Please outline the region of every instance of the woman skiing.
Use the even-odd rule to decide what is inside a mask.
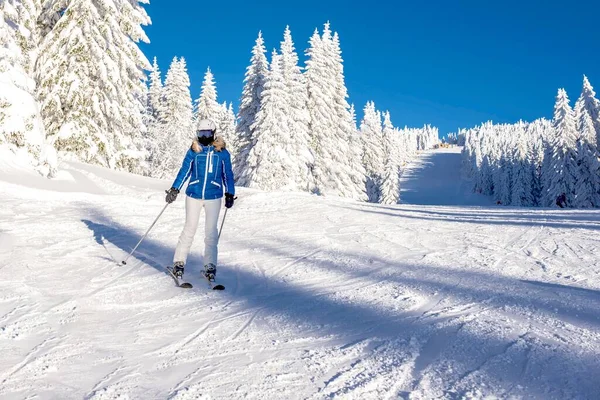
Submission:
[[[204,276],[211,282],[215,281],[218,250],[218,231],[217,227],[223,196],[225,194],[225,207],[229,208],[233,207],[235,191],[230,153],[225,149],[225,143],[222,138],[216,136],[216,126],[214,122],[209,120],[202,120],[198,122],[197,137],[193,142],[191,148],[187,151],[180,170],[171,188],[166,191],[166,202],[172,203],[187,180],[190,179],[186,192],[186,222],[179,239],[173,260],[173,273],[179,279],[183,278],[185,264],[196,232],[202,207],[205,209],[205,227]]]

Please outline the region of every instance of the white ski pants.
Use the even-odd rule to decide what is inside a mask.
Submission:
[[[187,196],[185,205],[186,213],[186,220],[184,228],[180,236],[173,260],[175,262],[186,262],[197,229],[202,208],[205,208],[205,236],[204,241],[205,245],[204,258],[204,265],[211,263],[217,266],[218,246],[218,230],[217,226],[220,212],[222,199],[206,200],[197,199]]]

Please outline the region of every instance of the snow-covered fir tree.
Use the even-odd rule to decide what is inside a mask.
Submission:
[[[149,115],[155,120],[160,121],[164,106],[164,89],[161,77],[161,72],[156,57],[154,57],[151,72],[149,75],[149,80],[148,101],[147,106]]]
[[[380,198],[380,191],[381,179],[383,172],[385,159],[385,155],[383,147],[383,131],[380,113],[376,110],[374,102],[368,101],[364,109],[364,116],[361,122],[360,129],[361,137],[363,141],[363,164],[365,167],[367,180],[366,181],[366,191],[370,202],[378,202]]]
[[[71,154],[84,161],[137,172],[144,158],[142,134],[145,130],[143,119],[145,111],[145,70],[150,70],[150,64],[138,47],[137,42],[147,40],[141,25],[149,23],[139,1],[125,0],[103,2],[99,0],[48,0],[43,7],[53,16],[41,18],[46,26],[51,26],[41,41],[39,56],[36,63],[37,94],[42,103],[42,112],[47,134],[53,138],[57,149]],[[45,22],[53,19],[57,21],[49,25]]]
[[[386,160],[381,180],[381,189],[380,187],[381,197],[380,202],[384,204],[397,204],[399,199],[399,186],[400,164],[399,153],[398,132],[394,129],[389,111],[387,111],[383,114],[384,118],[382,135],[384,140],[382,142],[385,160]]]
[[[211,120],[217,124],[218,128],[217,127],[218,132],[222,127],[218,126],[218,124],[222,117],[223,109],[222,105],[217,102],[217,91],[214,76],[209,67],[205,74],[201,89],[201,93],[199,98],[196,102],[196,119],[197,121],[205,119]]]
[[[534,203],[532,204],[535,206],[541,206],[543,190],[542,171],[545,149],[545,138],[552,129],[552,127],[549,120],[544,119],[540,119],[535,121],[528,126],[528,131],[530,139],[530,150],[528,155],[528,159],[532,173],[532,195]]]
[[[514,206],[533,206],[535,202],[533,195],[533,171],[528,158],[529,150],[529,138],[526,133],[526,123],[520,122],[514,126],[514,132],[515,138],[512,153],[512,169],[511,173],[512,179],[511,185],[512,191],[510,204]]]
[[[40,40],[40,30],[38,27],[37,20],[42,8],[42,0],[21,0],[14,3],[19,5],[17,7],[19,27],[16,32],[18,43],[21,49],[23,58],[21,63],[28,76],[33,77],[34,67],[37,59]]]
[[[284,32],[284,38],[280,45],[282,78],[284,82],[288,108],[289,126],[291,138],[302,151],[297,151],[297,153],[302,159],[298,160],[299,178],[298,186],[310,191],[314,187],[313,176],[314,158],[311,146],[311,138],[309,131],[310,115],[307,108],[308,102],[308,96],[306,80],[298,63],[298,56],[295,49],[291,33],[288,25]]]
[[[339,195],[340,186],[338,177],[345,172],[339,168],[339,157],[331,161],[331,168],[328,172],[328,166],[324,163],[329,153],[336,151],[343,152],[345,149],[336,149],[333,144],[336,140],[330,137],[336,133],[336,118],[335,107],[332,103],[332,94],[334,90],[332,58],[328,56],[328,49],[331,39],[331,31],[324,32],[324,39],[316,29],[309,41],[309,47],[306,51],[307,58],[306,65],[306,75],[308,94],[308,109],[310,116],[310,131],[311,137],[310,144],[315,157],[314,176],[317,193]]]
[[[350,109],[349,125],[351,128],[351,133],[348,140],[350,151],[350,169],[352,172],[351,179],[354,184],[355,190],[353,198],[358,201],[368,201],[366,182],[367,178],[366,174],[366,170],[363,164],[363,141],[360,132],[357,127],[356,114],[353,104]]]
[[[220,119],[216,122],[219,128],[217,134],[223,138],[227,144],[227,148],[230,153],[234,158],[237,153],[236,143],[235,139],[236,129],[236,118],[232,103],[227,104],[225,101],[221,106]]]
[[[315,158],[314,173],[316,192],[321,194],[334,195],[361,200],[365,200],[364,174],[360,161],[361,147],[358,143],[356,129],[347,99],[347,91],[344,80],[341,52],[338,35],[331,32],[329,23],[326,23],[321,37],[316,29],[309,42],[310,46],[306,53],[308,57],[306,71],[308,94],[308,107],[310,115],[310,131],[312,138],[311,143]]]
[[[582,93],[577,101],[574,109],[575,111],[575,117],[580,121],[582,117],[581,114],[585,111],[590,116],[593,126],[594,132],[596,136],[596,142],[600,147],[600,101],[595,96],[595,92],[587,77],[584,74]],[[597,150],[600,150],[599,146]]]
[[[44,176],[52,176],[56,169],[57,160],[54,150],[50,143],[46,141],[46,135],[40,114],[39,105],[34,96],[35,88],[35,83],[31,76],[33,59],[35,55],[35,10],[38,4],[32,1],[3,0],[0,4],[0,148],[3,159],[14,158],[35,168]]]
[[[576,143],[577,136],[575,119],[573,111],[569,104],[569,100],[565,89],[559,89],[556,99],[552,123],[553,129],[553,137],[551,137],[546,150],[543,169],[544,197],[543,206],[554,206],[556,198],[562,194],[565,194],[567,198],[567,204],[570,208],[573,204],[575,184],[577,177],[578,170],[577,166]]]
[[[397,164],[399,161],[399,156],[400,146],[398,142],[399,137],[397,135],[393,125],[391,121],[391,116],[389,111],[383,112],[383,130],[382,128],[383,150],[385,155],[386,161],[389,155],[394,160]]]
[[[331,57],[333,61],[335,90],[333,93],[333,102],[337,116],[336,137],[337,146],[342,150],[347,150],[342,153],[340,159],[340,169],[345,170],[345,176],[349,176],[349,182],[345,179],[340,179],[340,184],[345,185],[339,193],[345,197],[360,201],[367,201],[368,199],[366,192],[366,172],[362,163],[362,155],[363,149],[362,142],[356,128],[355,113],[347,101],[348,93],[345,81],[343,61],[339,35],[335,32],[331,41],[330,46]]]
[[[259,32],[258,37],[252,50],[252,56],[249,65],[246,70],[242,95],[238,112],[238,122],[236,126],[236,134],[232,144],[237,151],[233,159],[234,169],[234,174],[236,178],[236,183],[241,186],[247,186],[249,182],[248,156],[250,150],[255,143],[253,127],[256,121],[256,116],[259,111],[261,102],[261,95],[264,88],[269,66],[267,59],[265,55],[266,51],[261,33]]]
[[[281,68],[281,56],[274,52],[264,88],[261,95],[261,104],[260,109],[256,117],[256,121],[252,128],[254,132],[254,144],[249,151],[246,178],[249,187],[267,190],[301,190],[305,188],[297,188],[298,176],[298,169],[294,159],[293,144],[291,138],[286,89],[283,79]]]
[[[227,144],[227,147],[234,158],[237,154],[236,125],[236,119],[232,104],[228,106],[226,102],[219,104],[217,100],[217,90],[214,76],[209,67],[205,74],[201,89],[200,97],[195,101],[195,123],[200,120],[205,119],[213,120],[217,127],[217,135],[222,137]]]
[[[477,147],[476,155],[477,159],[475,164],[475,168],[480,168],[480,173],[476,180],[476,191],[486,195],[494,195],[495,177],[495,166],[498,159],[498,152],[495,146],[495,140],[497,136],[490,135],[493,129],[491,123],[487,123],[476,130],[476,139],[475,143]]]
[[[381,193],[381,198],[380,202],[383,204],[395,204],[399,203],[400,197],[400,188],[399,181],[400,177],[399,170],[397,163],[392,154],[390,153],[387,157],[382,178]]]
[[[146,138],[147,160],[149,164],[149,169],[148,173],[152,175],[159,169],[162,162],[163,153],[160,145],[165,139],[165,134],[163,124],[165,102],[164,95],[164,89],[161,77],[161,73],[155,56],[153,62],[152,69],[149,78],[149,85],[147,106],[148,122],[148,128]]]
[[[595,130],[591,115],[586,112],[582,112],[578,124],[578,129],[579,137],[577,141],[577,160],[578,174],[577,172],[574,191],[573,206],[579,208],[585,208],[600,207],[600,162],[598,159],[598,155]]]
[[[190,82],[184,57],[178,60],[175,56],[166,75],[164,90],[164,106],[161,119],[162,135],[159,145],[159,157],[155,157],[152,174],[156,177],[170,177],[179,168],[186,149],[190,146],[194,130],[193,124],[192,105],[190,90]]]
[[[494,191],[495,199],[502,204],[509,205],[511,201],[512,193],[512,163],[513,165],[512,155],[510,149],[512,148],[513,144],[512,140],[507,140],[502,142],[498,145],[499,149],[497,161],[494,170]],[[505,131],[507,130],[505,126]]]

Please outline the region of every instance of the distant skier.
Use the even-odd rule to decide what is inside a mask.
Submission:
[[[567,194],[563,193],[557,197],[556,201],[556,205],[560,207],[561,208],[565,208],[567,205],[567,200],[566,195]]]
[[[225,143],[221,137],[216,137],[216,126],[214,122],[209,120],[202,120],[198,122],[197,137],[193,142],[191,148],[187,151],[180,170],[171,188],[167,191],[166,200],[169,204],[174,201],[185,182],[190,178],[186,193],[186,222],[179,239],[173,260],[173,272],[180,280],[183,276],[185,264],[196,232],[202,207],[205,209],[205,227],[204,276],[210,281],[215,281],[218,250],[218,231],[217,227],[223,196],[225,196],[225,207],[229,208],[233,207],[235,190],[230,153],[225,148]]]

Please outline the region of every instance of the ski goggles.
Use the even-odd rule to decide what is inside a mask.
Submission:
[[[199,137],[210,137],[214,135],[214,132],[211,130],[200,130],[196,132],[198,138]]]

